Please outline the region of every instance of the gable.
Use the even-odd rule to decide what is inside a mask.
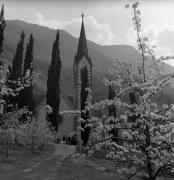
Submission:
[[[86,66],[89,70],[90,65],[88,60],[85,56],[79,61],[78,68],[82,69],[81,68],[85,67]]]

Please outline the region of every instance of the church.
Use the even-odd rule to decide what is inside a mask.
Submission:
[[[73,106],[72,104],[68,102],[67,98],[62,95],[61,96],[60,111],[67,110],[78,110],[80,111],[85,109],[86,102],[88,94],[87,88],[91,88],[92,86],[92,62],[90,57],[88,53],[87,41],[86,38],[84,22],[84,16],[82,13],[82,21],[81,26],[80,35],[78,43],[77,51],[74,57],[73,72],[74,81],[73,94]],[[80,126],[81,126],[80,118],[77,114],[77,116],[67,115],[63,115],[63,121],[61,125],[59,127],[57,137],[61,138],[65,135],[69,135],[69,134],[74,132],[78,132],[78,128]],[[84,130],[87,132],[83,133],[78,133],[78,139],[87,139],[90,137],[86,137],[86,134],[89,134],[89,129]],[[82,113],[81,116],[83,119],[87,119],[88,115],[89,117],[89,112],[85,112],[87,113]],[[84,142],[85,145],[88,142]],[[82,123],[82,127],[84,126]]]

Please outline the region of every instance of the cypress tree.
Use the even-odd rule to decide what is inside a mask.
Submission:
[[[47,116],[48,121],[50,121],[52,127],[57,131],[58,129],[58,125],[60,121],[59,109],[60,101],[60,81],[61,63],[59,45],[59,31],[58,29],[56,36],[56,38],[53,44],[52,53],[51,65],[49,66],[47,84],[47,104],[51,106],[52,108],[52,113]]]
[[[18,86],[18,82],[22,77],[22,69],[23,57],[24,41],[25,35],[23,31],[21,34],[19,43],[17,45],[16,51],[12,62],[12,66],[9,74],[9,78],[7,78],[11,81],[8,81],[9,87],[13,89],[16,89]],[[22,91],[20,91],[18,95],[14,97],[13,96],[9,98],[10,103],[14,106],[16,106],[16,104],[19,108],[23,107],[23,102]]]
[[[32,74],[33,68],[33,63],[32,65],[33,61],[33,53],[34,39],[32,34],[31,34],[29,39],[29,43],[27,44],[25,58],[24,62],[23,75],[24,77],[26,74],[27,70],[30,70],[30,75]]]
[[[115,97],[115,92],[112,85],[109,85],[109,100],[113,100]],[[113,104],[109,106],[109,116],[113,116],[116,117],[116,109],[114,105]]]
[[[31,82],[30,81],[30,85],[29,87],[25,87],[22,93],[23,101],[23,106],[27,106],[28,107],[30,111],[34,112],[34,106],[33,91],[33,87],[32,83],[33,79],[32,77],[33,67],[33,53],[34,39],[32,33],[30,36],[29,43],[27,44],[25,57],[24,64],[23,72],[23,76],[25,76],[27,72],[27,70],[29,70],[29,74],[27,74],[31,77],[29,77]]]
[[[4,34],[4,30],[6,25],[4,17],[4,5],[2,5],[2,8],[0,14],[0,54],[1,54],[3,50],[3,46]]]
[[[109,133],[113,136],[112,141],[117,142],[118,142],[116,138],[118,137],[118,130],[115,126],[116,124],[115,119],[117,115],[116,112],[116,108],[114,104],[113,104],[109,106],[109,114],[110,118],[112,116],[114,117],[114,121],[109,122],[112,124],[113,124],[113,128],[111,129]],[[113,100],[114,99],[116,94],[115,95],[115,91],[113,85],[109,85],[109,92],[108,96],[109,100]]]
[[[10,80],[19,80],[17,79],[22,77],[22,69],[23,57],[24,41],[25,36],[24,31],[21,33],[19,44],[18,42],[17,46],[16,51],[13,59],[11,72],[10,75]]]
[[[135,90],[131,90],[131,92],[130,90],[128,94],[129,96],[130,104],[134,105],[132,104],[138,104],[138,96],[136,95],[138,95],[136,91]],[[133,114],[128,117],[128,121],[133,122],[135,122],[137,118],[139,115],[136,115],[133,108],[132,109],[131,111],[132,113]],[[129,68],[127,72],[128,74],[128,83],[131,88],[132,86],[133,81],[134,83],[134,79],[131,73],[130,72]]]
[[[136,91],[132,90],[133,91],[129,91],[128,95],[129,95],[130,104],[138,104],[138,100],[136,95]],[[129,67],[127,71],[128,75],[128,84],[131,88],[133,83],[134,83],[134,79],[131,73]]]
[[[129,94],[130,104],[138,104],[138,102],[137,98],[138,98],[135,91],[130,91]],[[132,107],[131,113],[132,111],[132,115],[128,116],[130,117],[128,118],[130,122],[135,122],[138,116],[139,118],[139,115],[136,115]]]

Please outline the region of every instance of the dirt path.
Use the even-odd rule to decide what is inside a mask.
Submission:
[[[76,147],[62,144],[55,144],[56,148],[56,149],[53,155],[49,156],[49,157],[38,162],[33,166],[14,173],[8,175],[1,180],[123,180],[122,178],[112,173],[104,171],[100,169],[97,169],[93,166],[88,165],[90,164],[85,164],[75,163],[69,156],[75,153],[75,148]]]
[[[76,151],[76,147],[72,145],[60,144],[55,144],[56,149],[54,153],[54,156],[60,155],[63,156],[67,157],[67,156],[75,154]]]

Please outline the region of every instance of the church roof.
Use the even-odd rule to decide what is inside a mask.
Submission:
[[[82,13],[82,19],[81,30],[79,40],[77,52],[77,56],[79,56],[83,53],[87,55],[88,55],[88,52],[87,45],[85,32],[84,21],[83,20],[84,16]]]
[[[77,53],[75,57],[76,60],[75,61],[76,64],[78,64],[83,56],[85,56],[89,62],[92,67],[92,65],[91,60],[89,56],[88,55],[87,41],[86,38],[85,30],[83,18],[84,18],[84,16],[82,13],[82,21],[80,35],[78,44]]]

